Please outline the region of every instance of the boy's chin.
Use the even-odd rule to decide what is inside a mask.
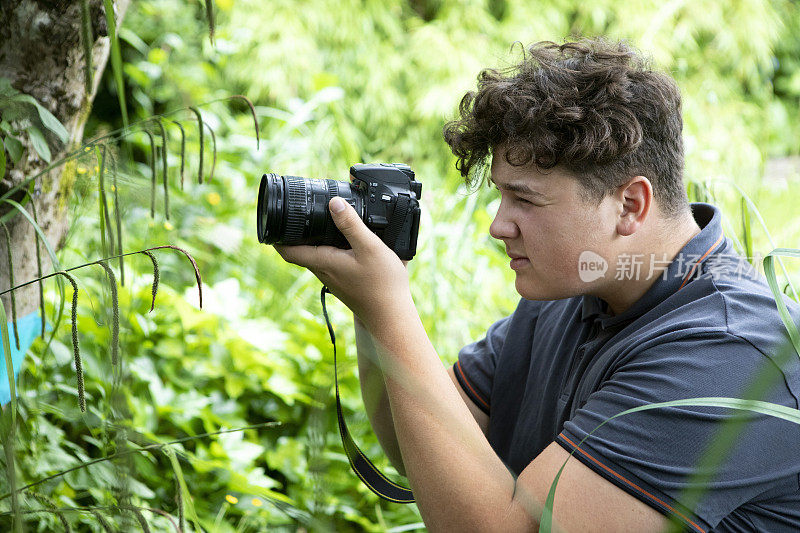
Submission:
[[[574,287],[569,288],[540,285],[531,283],[529,280],[521,280],[518,274],[515,284],[516,290],[521,297],[530,300],[539,300],[546,301],[563,299],[581,295],[587,293],[589,288],[588,284],[586,284],[585,291],[581,291]]]

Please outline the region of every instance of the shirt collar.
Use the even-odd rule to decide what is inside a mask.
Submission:
[[[608,313],[606,302],[600,298],[592,295],[583,295],[582,320],[599,319],[602,329],[629,322],[642,315],[682,288],[698,275],[702,269],[702,263],[710,256],[730,248],[730,244],[724,236],[722,229],[722,215],[718,207],[705,203],[691,203],[692,214],[701,231],[686,244],[672,261],[666,271],[660,275],[643,296],[627,309],[618,315]],[[646,276],[651,260],[650,256],[642,258],[641,275]],[[608,269],[609,274],[616,275],[616,267]],[[654,261],[663,260],[658,254],[654,254]]]

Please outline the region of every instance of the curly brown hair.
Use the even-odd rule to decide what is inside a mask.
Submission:
[[[542,42],[531,45],[521,63],[504,70],[485,69],[478,75],[478,90],[469,92],[462,98],[459,108],[460,118],[444,125],[443,136],[458,159],[456,165],[468,185],[474,185],[477,177],[485,177],[489,155],[501,144],[506,148],[505,161],[514,166],[534,165],[540,169],[549,169],[559,165],[575,175],[586,193],[585,198],[598,201],[635,175],[644,175],[651,181],[655,198],[665,216],[676,216],[689,208],[683,181],[683,157],[681,99],[679,90],[672,77],[651,69],[647,61],[624,42],[612,42],[596,38],[561,44]]]

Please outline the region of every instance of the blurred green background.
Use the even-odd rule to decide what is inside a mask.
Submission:
[[[627,39],[676,79],[683,93],[687,182],[698,183],[691,195],[721,204],[728,219],[727,234],[743,237],[739,187],[752,198],[776,246],[799,248],[800,150],[800,5],[790,1],[576,1],[313,0],[295,1],[216,0],[216,43],[210,44],[204,4],[185,0],[133,0],[120,31],[131,122],[196,104],[216,136],[217,159],[213,179],[195,183],[200,154],[194,116],[186,109],[168,117],[182,122],[187,132],[186,186],[179,190],[180,136],[176,126],[169,126],[170,219],[165,220],[160,189],[156,218],[150,219],[150,143],[145,133],[131,133],[121,150],[123,169],[118,186],[126,252],[163,244],[180,245],[196,258],[204,283],[204,307],[198,310],[194,275],[186,258],[159,250],[161,285],[153,313],[148,313],[153,267],[144,255],[126,260],[126,284],[119,290],[127,434],[134,442],[161,442],[270,421],[281,425],[189,440],[175,447],[192,502],[186,501],[187,529],[219,531],[409,531],[423,528],[417,507],[383,503],[356,479],[340,446],[334,405],[332,351],[319,304],[319,282],[310,273],[283,262],[271,247],[258,244],[255,229],[256,188],[263,172],[344,179],[351,163],[395,161],[410,163],[423,185],[423,209],[417,258],[409,264],[414,298],[429,336],[444,362],[451,364],[461,346],[480,337],[493,320],[512,312],[518,298],[503,247],[487,234],[499,199],[493,189],[466,190],[440,131],[482,68],[509,66],[521,58],[519,44],[595,35]],[[110,417],[109,293],[100,268],[76,271],[80,286],[79,333],[87,393],[88,413],[78,411],[68,320],[63,320],[48,351],[39,340],[29,354],[19,384],[23,429],[17,439],[21,485],[116,450],[103,423]],[[156,450],[81,469],[38,486],[36,492],[63,507],[101,507],[111,526],[138,529],[134,518],[113,508],[123,479],[136,504],[178,516],[174,471],[168,456]],[[375,462],[398,481],[371,433],[359,396],[352,315],[331,297],[328,310],[337,333],[343,401],[355,439]],[[59,259],[67,267],[102,257],[97,206],[96,161],[89,155],[75,162],[78,179],[71,209],[72,226]],[[122,126],[111,68],[106,70],[85,134],[85,140]],[[90,513],[74,512],[63,516],[77,530],[103,531],[103,523]],[[63,522],[51,513],[27,515],[27,527],[40,531],[60,530]],[[753,250],[764,255],[774,247],[752,211]],[[261,146],[257,150],[252,118],[242,100],[223,100],[238,93],[252,99],[260,122]],[[175,531],[170,519],[157,513],[144,513],[153,531]],[[54,282],[46,285],[50,318],[59,304]],[[205,134],[205,177],[212,166],[211,141]],[[800,280],[797,265],[788,264],[796,285]],[[29,495],[22,504],[37,508]]]

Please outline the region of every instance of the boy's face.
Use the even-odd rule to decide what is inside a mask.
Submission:
[[[581,198],[581,186],[573,175],[558,167],[542,172],[532,168],[511,166],[505,159],[503,149],[497,149],[494,154],[491,169],[492,180],[500,190],[501,204],[489,230],[492,237],[503,241],[509,256],[526,258],[512,261],[511,266],[516,272],[516,290],[522,297],[532,300],[549,300],[565,298],[592,292],[614,278],[614,266],[615,247],[620,244],[616,228],[618,205],[609,194],[598,204]],[[583,252],[592,252],[600,256],[608,266],[604,276],[592,281],[582,281],[578,266]]]

